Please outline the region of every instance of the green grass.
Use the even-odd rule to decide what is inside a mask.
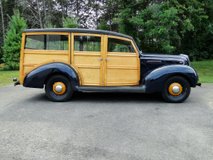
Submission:
[[[13,82],[13,80],[12,82],[13,78],[18,78],[19,76],[19,71],[1,71],[0,69],[0,87],[10,84],[14,83]]]
[[[213,83],[213,60],[210,60],[206,61],[200,61],[192,62],[192,66],[198,73],[199,77],[199,81],[202,83]]]

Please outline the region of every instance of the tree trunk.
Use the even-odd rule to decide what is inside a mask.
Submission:
[[[43,6],[44,16],[43,20],[44,18],[44,26],[47,27],[48,27],[49,23],[49,17],[47,15],[46,8],[47,6],[45,0],[43,0]],[[49,11],[48,10],[48,12],[49,12]]]
[[[79,2],[80,1],[76,0],[76,14],[78,18],[79,16]]]
[[[41,14],[39,3],[39,2],[40,1],[36,0],[38,13],[39,18],[40,28],[43,28],[43,26]]]
[[[95,23],[97,29],[98,23],[98,17],[99,5],[97,0],[95,0],[95,14],[96,18],[95,16]]]
[[[5,33],[5,29],[4,16],[3,7],[2,0],[0,0],[0,4],[1,16],[2,30],[3,36],[3,40],[4,42]]]

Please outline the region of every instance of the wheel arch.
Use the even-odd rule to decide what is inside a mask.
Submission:
[[[67,78],[71,81],[72,79],[69,77],[70,76],[65,73],[61,72],[54,72],[56,73],[52,73],[47,76],[46,77],[44,81],[44,85],[46,85],[47,81],[52,77],[58,75],[59,75],[63,76]]]
[[[170,65],[168,66],[164,66],[156,69],[151,72],[145,77],[144,78],[142,82],[145,84],[146,88],[146,92],[149,93],[157,92],[161,92],[164,86],[164,83],[170,78],[174,76],[179,76],[185,78],[189,83],[191,87],[195,87],[197,83],[198,79],[198,76],[195,70],[192,68],[188,66],[182,65]]]
[[[79,86],[80,80],[78,74],[74,68],[74,67],[71,66],[65,63],[58,62],[54,62],[52,63],[46,64],[38,67],[26,75],[23,85],[26,87],[35,88],[43,88],[49,78],[55,75],[62,75],[66,77],[70,80],[74,90]]]
[[[178,74],[167,76],[169,77],[165,80],[171,79],[170,78],[174,77],[178,76],[176,77],[181,77],[187,80],[192,88],[193,84],[190,79],[189,77],[182,73],[176,73]]]

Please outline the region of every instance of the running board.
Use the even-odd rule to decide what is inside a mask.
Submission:
[[[114,87],[98,87],[94,86],[94,87],[89,86],[87,87],[85,86],[77,87],[77,90],[81,92],[117,92],[130,93],[128,92],[135,93],[145,93],[146,88],[143,84],[142,86],[130,86]]]

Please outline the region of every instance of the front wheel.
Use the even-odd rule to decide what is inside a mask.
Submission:
[[[58,102],[66,101],[70,99],[73,94],[73,91],[70,80],[66,77],[61,75],[55,75],[51,77],[50,77],[46,83],[45,88],[46,95],[50,100]]]
[[[163,97],[165,101],[174,103],[178,103],[182,102],[187,99],[189,95],[191,90],[189,82],[184,78],[180,76],[175,76],[170,78],[165,82],[164,87],[162,91],[162,97]]]

